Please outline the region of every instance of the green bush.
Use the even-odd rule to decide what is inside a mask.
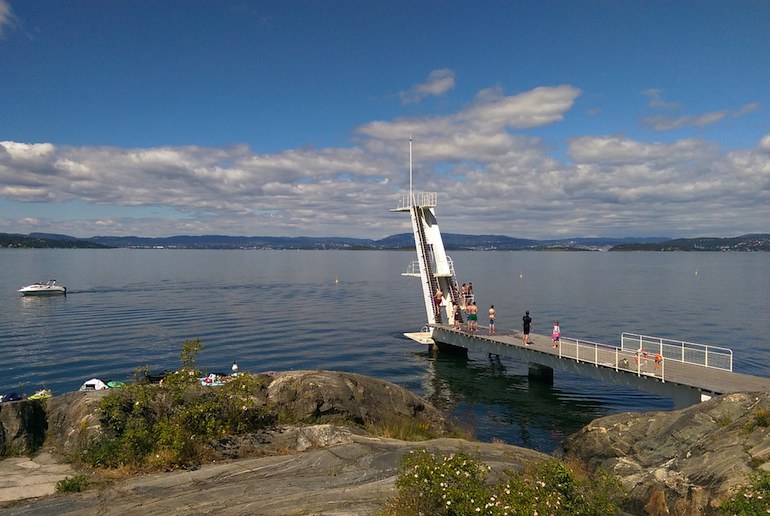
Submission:
[[[257,431],[273,424],[273,418],[265,408],[258,406],[252,395],[263,386],[260,379],[244,373],[219,387],[200,386],[196,375],[183,370],[169,375],[161,385],[134,383],[110,392],[100,403],[103,437],[86,447],[80,458],[89,465],[102,467],[169,468],[197,464],[212,452],[211,441],[227,435],[234,435]]]
[[[533,465],[521,474],[511,472],[508,481],[498,486],[498,498],[496,502],[496,508],[504,507],[504,511],[514,509],[513,514],[609,515],[618,513],[620,504],[624,498],[624,492],[618,479],[602,470],[591,479],[576,468],[558,460],[553,459]]]
[[[506,471],[506,479],[496,483],[487,482],[488,467],[475,457],[463,451],[449,455],[430,453],[423,449],[407,454],[402,460],[396,483],[398,494],[384,509],[383,514],[392,515],[420,514],[441,515],[477,514],[490,515],[506,514],[519,515],[545,514],[562,515],[602,515],[616,514],[624,496],[619,480],[607,474],[599,474],[594,479],[581,474],[577,469],[557,460],[550,460],[534,465],[521,473]]]
[[[183,370],[196,370],[196,359],[199,352],[203,350],[204,347],[199,338],[194,340],[184,340],[180,354],[180,359]]]
[[[84,491],[88,487],[89,481],[88,476],[80,474],[73,477],[66,477],[56,483],[56,491],[60,493],[71,493]]]
[[[770,472],[764,471],[755,471],[750,478],[750,484],[741,488],[730,498],[726,500],[718,507],[721,514],[738,515],[748,515],[765,514],[770,513]]]

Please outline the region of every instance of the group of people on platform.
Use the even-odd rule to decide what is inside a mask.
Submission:
[[[461,312],[465,311],[467,318],[466,327],[466,331],[470,333],[475,333],[479,331],[478,322],[478,309],[473,292],[473,283],[463,283],[460,290],[460,300],[462,304],[454,304],[453,315],[454,329],[462,329]],[[529,336],[533,327],[533,323],[528,309],[522,318],[522,338],[524,346],[528,346],[532,343]],[[495,335],[495,329],[496,311],[493,303],[488,310],[488,334]],[[551,336],[552,338],[553,348],[557,348],[559,344],[561,333],[559,322],[558,320],[554,322]],[[436,294],[435,301],[437,305],[440,305],[443,297],[443,292],[439,289]]]

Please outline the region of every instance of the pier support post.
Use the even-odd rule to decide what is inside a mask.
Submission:
[[[529,380],[548,385],[553,385],[553,368],[539,364],[533,363],[528,363],[529,370],[528,374]]]
[[[454,345],[444,342],[440,342],[436,341],[434,349],[439,351],[443,353],[461,357],[468,358],[468,349],[464,347]]]

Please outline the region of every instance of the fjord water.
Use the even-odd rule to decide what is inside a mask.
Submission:
[[[402,336],[403,331],[418,331],[426,321],[419,280],[400,275],[415,258],[414,251],[261,251],[121,250],[0,250],[0,393],[20,390],[29,394],[45,386],[58,394],[76,389],[91,377],[128,381],[136,369],[146,365],[155,370],[177,368],[182,341],[199,338],[205,347],[198,357],[199,367],[210,372],[227,372],[235,360],[244,372],[319,369],[349,371],[388,380],[412,390],[448,412],[483,440],[496,439],[549,452],[557,448],[563,438],[594,418],[616,412],[670,409],[669,400],[557,372],[552,387],[528,382],[526,364],[484,355],[465,359],[435,354]],[[770,377],[770,314],[770,253],[452,252],[459,282],[472,281],[482,315],[494,303],[498,316],[498,332],[518,331],[524,310],[531,310],[535,333],[548,334],[555,318],[560,321],[563,335],[616,345],[623,331],[733,348],[736,372]],[[54,278],[69,288],[67,297],[25,298],[15,291],[22,285]]]

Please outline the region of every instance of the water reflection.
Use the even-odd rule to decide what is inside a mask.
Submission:
[[[608,414],[608,409],[600,399],[586,397],[551,385],[529,380],[526,365],[503,359],[495,355],[486,355],[486,361],[476,360],[428,351],[419,355],[428,371],[428,379],[424,386],[426,399],[439,408],[453,414],[461,426],[469,428],[477,438],[485,441],[498,440],[547,452],[553,451],[566,436],[578,430],[593,419]]]

